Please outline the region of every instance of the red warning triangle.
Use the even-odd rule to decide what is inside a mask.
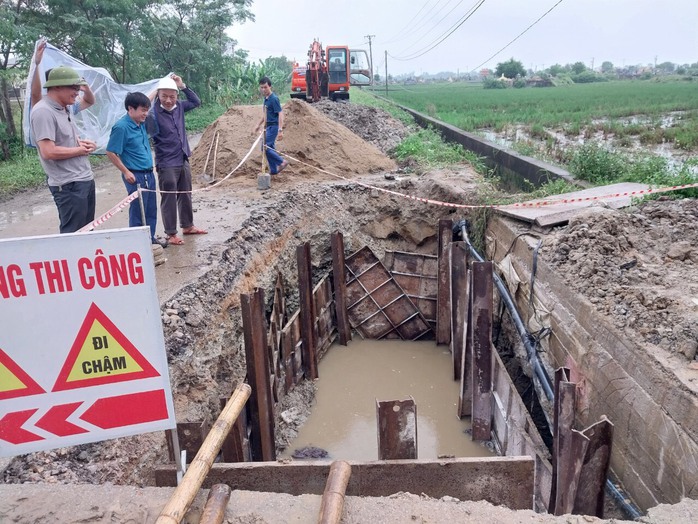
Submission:
[[[93,303],[90,308],[61,370],[52,391],[60,391],[160,376],[157,371],[103,312]]]
[[[45,390],[40,386],[22,369],[0,348],[0,400],[45,393]]]

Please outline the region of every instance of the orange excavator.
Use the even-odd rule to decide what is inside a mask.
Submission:
[[[346,46],[329,46],[323,50],[323,46],[318,40],[314,40],[308,52],[308,60],[305,68],[296,62],[294,66],[292,80],[291,97],[304,99],[310,102],[315,102],[326,96],[332,100],[349,100],[349,85],[371,85],[371,67],[365,50],[351,50]]]

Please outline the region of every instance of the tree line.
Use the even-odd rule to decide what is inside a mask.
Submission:
[[[285,57],[271,57],[258,63],[249,63],[247,51],[236,49],[237,42],[225,33],[227,29],[255,18],[250,8],[254,0],[76,0],[0,0],[0,146],[0,156],[7,158],[15,145],[21,141],[21,131],[15,126],[10,88],[26,78],[36,39],[43,37],[56,47],[89,65],[106,68],[118,83],[137,83],[175,71],[197,92],[204,102],[214,102],[226,105],[250,101],[257,93],[257,83],[260,76],[267,75],[280,86],[288,82],[293,67]]]

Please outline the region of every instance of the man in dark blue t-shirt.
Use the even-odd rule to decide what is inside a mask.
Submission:
[[[148,190],[141,193],[146,224],[143,224],[141,213],[141,204],[138,199],[131,202],[129,210],[129,227],[148,225],[150,229],[152,243],[166,247],[167,243],[156,238],[155,233],[157,221],[157,206],[155,178],[153,171],[153,162],[149,140],[145,124],[151,104],[150,99],[144,94],[139,92],[127,93],[124,104],[127,112],[112,128],[106,151],[107,156],[114,166],[118,168],[121,173],[128,195],[137,190],[139,185],[144,189]]]
[[[272,92],[271,85],[271,80],[266,76],[259,80],[260,93],[264,96],[264,116],[256,128],[258,132],[262,125],[265,125],[265,134],[264,138],[263,149],[266,148],[266,157],[268,162],[270,173],[273,175],[279,173],[287,166],[288,162],[281,157],[275,150],[275,142],[278,136],[279,141],[283,139],[283,121],[284,119],[281,105],[278,96]]]

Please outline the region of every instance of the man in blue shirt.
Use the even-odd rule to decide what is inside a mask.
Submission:
[[[151,104],[150,99],[144,94],[139,92],[127,93],[124,103],[127,113],[113,125],[111,132],[106,153],[113,165],[118,168],[129,195],[138,189],[138,184],[143,189],[149,189],[141,193],[145,215],[146,224],[150,227],[151,238],[152,244],[159,244],[166,248],[167,243],[159,240],[155,237],[157,218],[157,210],[156,185],[153,170],[153,162],[148,135],[146,131],[145,121]],[[137,199],[131,202],[129,210],[129,227],[143,226],[140,203]]]
[[[275,143],[277,136],[279,140],[283,140],[283,124],[284,118],[281,105],[278,96],[272,92],[271,85],[271,80],[266,76],[261,78],[259,84],[261,93],[264,97],[264,115],[261,121],[257,126],[255,132],[259,132],[262,125],[265,125],[265,134],[264,143],[261,147],[266,148],[266,156],[269,166],[270,174],[274,175],[280,172],[287,166],[288,162],[279,155],[275,149]]]

